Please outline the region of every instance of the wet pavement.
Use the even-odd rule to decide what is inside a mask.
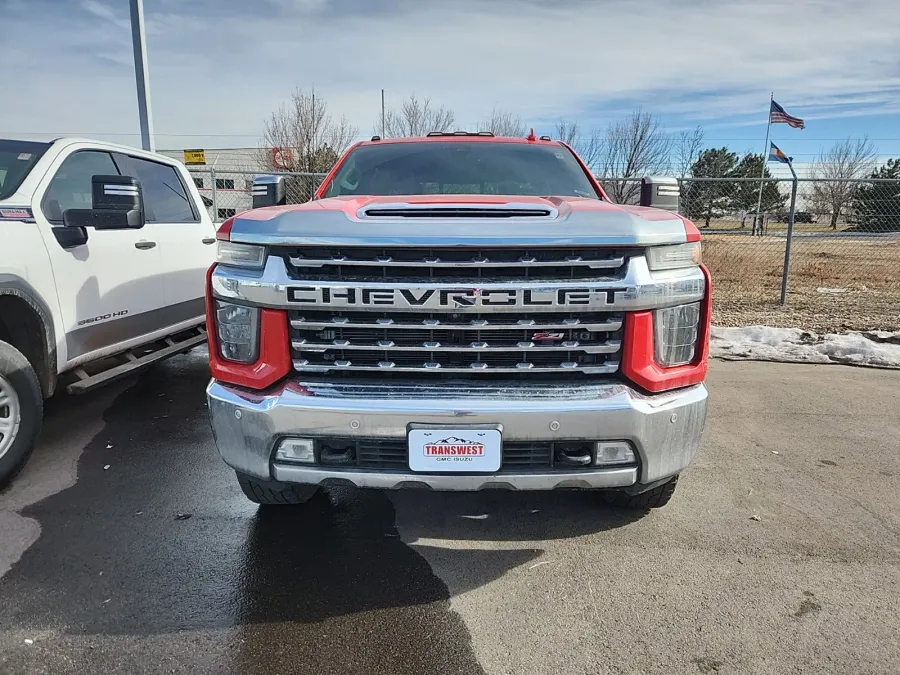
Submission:
[[[900,433],[898,396],[887,373],[830,367],[714,364],[713,412],[703,454],[668,508],[648,515],[612,511],[587,493],[523,494],[496,492],[473,494],[387,493],[346,489],[323,491],[307,506],[259,509],[245,499],[212,445],[203,393],[208,374],[201,352],[172,360],[115,389],[76,399],[53,400],[36,460],[0,498],[0,580],[0,674],[53,673],[427,673],[836,672],[897,673],[900,669],[896,619],[900,614]],[[828,402],[816,390],[840,384],[848,399]],[[884,412],[876,415],[865,406],[866,395]]]

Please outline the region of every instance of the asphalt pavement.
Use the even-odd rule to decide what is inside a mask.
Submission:
[[[710,375],[711,409],[703,450],[666,509],[637,515],[603,506],[594,494],[574,492],[541,494],[497,492],[462,494],[329,490],[303,506],[266,511],[246,501],[212,445],[203,392],[208,376],[202,351],[170,360],[136,378],[84,397],[53,399],[35,460],[0,497],[0,674],[266,673],[507,674],[582,673],[858,673],[895,675],[900,669],[900,381],[897,372],[843,367],[713,362]]]

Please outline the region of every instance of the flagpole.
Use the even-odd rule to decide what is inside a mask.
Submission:
[[[771,122],[771,116],[772,102],[774,99],[774,91],[770,96],[770,105],[767,111],[767,124],[765,145],[762,155],[762,166],[760,176],[760,184],[757,207],[752,234],[755,234],[758,226],[760,234],[762,230],[762,222],[758,222],[760,217],[761,203],[764,180],[765,175],[766,161],[769,151],[769,145]]]
[[[798,179],[792,165],[792,159],[790,156],[787,163],[793,176],[791,200],[788,221],[783,270],[780,303],[783,307],[786,303],[786,297],[788,282],[790,264],[793,229],[795,220],[795,214],[798,185]]]

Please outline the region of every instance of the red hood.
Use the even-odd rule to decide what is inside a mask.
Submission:
[[[395,204],[434,205],[476,204],[497,205],[509,204],[526,205],[556,209],[561,217],[572,212],[626,212],[646,220],[653,221],[680,219],[676,214],[658,209],[614,204],[610,202],[592,198],[482,195],[417,195],[409,196],[398,195],[394,196],[344,196],[316,200],[305,203],[257,209],[240,214],[240,218],[250,220],[269,220],[283,213],[299,211],[339,211],[354,217],[361,209],[381,205]]]
[[[639,246],[671,244],[699,240],[699,232],[693,225],[676,214],[657,209],[617,205],[607,201],[591,198],[476,195],[397,195],[393,196],[350,196],[320,199],[302,204],[261,208],[244,212],[223,225],[232,241],[254,244],[348,246],[352,245],[459,246],[482,246],[486,240],[528,246],[570,246],[576,243],[586,246]],[[405,212],[404,205],[427,212],[429,206],[440,207],[469,206],[476,210],[508,207],[511,211],[536,209],[549,211],[545,216],[514,218],[494,218],[489,214],[459,217],[451,213],[423,215],[384,213],[398,208]],[[377,219],[368,215],[375,206],[387,207]]]

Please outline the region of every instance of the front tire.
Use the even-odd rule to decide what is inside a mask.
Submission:
[[[4,486],[23,468],[33,451],[41,428],[43,409],[43,398],[38,378],[32,366],[21,352],[8,343],[0,341],[0,489]]]
[[[295,505],[302,504],[310,500],[318,490],[318,486],[275,482],[276,481],[264,481],[249,477],[243,474],[237,473],[237,478],[242,491],[249,500],[259,505]]]
[[[605,501],[609,504],[616,507],[637,510],[646,510],[664,507],[670,500],[674,494],[679,476],[676,475],[668,481],[652,489],[642,493],[633,495],[621,491],[605,492],[603,496]]]

